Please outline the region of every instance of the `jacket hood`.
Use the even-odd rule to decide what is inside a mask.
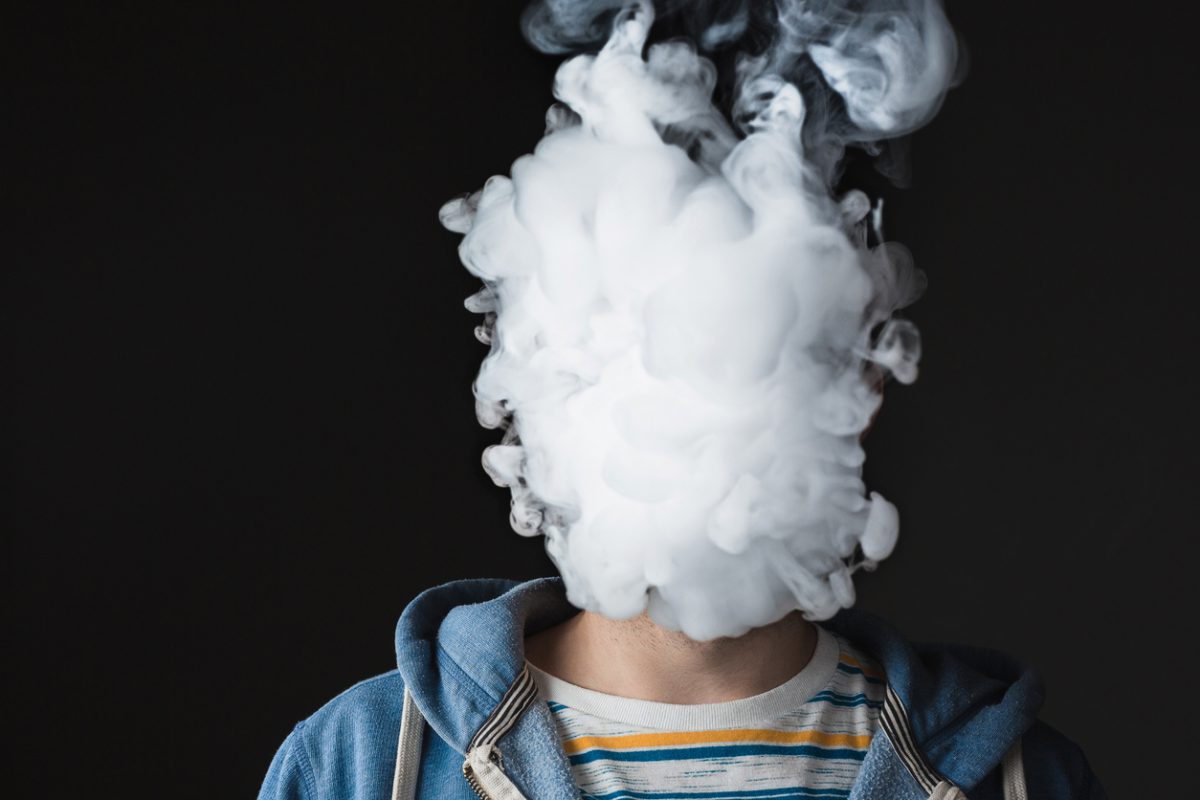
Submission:
[[[523,637],[561,622],[578,611],[567,602],[561,578],[546,578],[525,582],[489,579],[454,581],[421,593],[405,610],[396,629],[396,647],[399,672],[428,724],[451,748],[466,754],[471,741],[524,670]],[[889,685],[904,704],[916,745],[934,769],[965,790],[969,790],[999,764],[1006,750],[1034,723],[1043,700],[1042,680],[1033,670],[1002,653],[982,647],[911,643],[883,619],[860,609],[848,609],[820,624],[875,656],[886,672]]]
[[[569,618],[578,610],[567,602],[561,578],[544,578],[523,583],[500,579],[459,580],[434,587],[417,596],[403,612],[396,630],[396,649],[399,673],[429,725],[450,745],[464,754],[472,737],[485,722],[524,667],[524,637]]]
[[[997,766],[1010,746],[1034,724],[1044,700],[1044,686],[1041,676],[1029,666],[997,650],[963,645],[911,642],[884,619],[860,609],[849,608],[820,625],[839,634],[874,656],[884,668],[889,686],[902,700],[917,744],[934,769],[968,791]]]

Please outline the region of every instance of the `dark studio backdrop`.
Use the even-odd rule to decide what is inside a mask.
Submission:
[[[479,452],[498,437],[475,424],[470,384],[484,352],[461,300],[476,288],[435,216],[440,203],[504,171],[540,137],[555,61],[530,51],[516,28],[521,2],[342,5],[107,3],[5,5],[0,33],[4,83],[3,440],[5,797],[250,797],[291,725],[350,684],[393,667],[392,629],[404,605],[423,588],[457,577],[549,575],[540,540],[522,540],[508,529],[508,493],[489,484]],[[913,387],[891,386],[868,448],[867,482],[900,506],[903,528],[897,553],[858,583],[861,606],[886,615],[912,638],[997,646],[1038,666],[1048,687],[1044,718],[1081,743],[1113,797],[1179,796],[1190,786],[1194,591],[1195,369],[1194,140],[1184,113],[1194,71],[1183,5],[1145,4],[1116,13],[1097,4],[949,2],[947,12],[969,47],[970,72],[931,125],[911,138],[912,186],[898,190],[864,168],[851,174],[885,204],[888,236],[906,244],[930,279],[927,295],[909,312],[924,334],[923,375]]]

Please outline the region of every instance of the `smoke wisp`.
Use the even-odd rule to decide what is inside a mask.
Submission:
[[[647,610],[656,622],[698,639],[738,635],[799,608],[811,619],[824,619],[854,602],[853,572],[888,557],[899,533],[896,509],[863,485],[861,436],[878,407],[880,376],[915,380],[921,342],[914,326],[892,315],[919,295],[923,281],[900,246],[881,242],[879,212],[860,191],[833,198],[830,186],[843,150],[910,132],[934,114],[954,76],[955,40],[936,0],[660,4],[665,21],[691,36],[648,43],[657,11],[651,3],[545,1],[532,6],[523,20],[529,40],[546,52],[581,52],[560,65],[545,137],[505,175],[441,209],[443,224],[462,234],[461,260],[485,285],[466,305],[485,317],[476,334],[491,347],[474,385],[480,423],[504,430],[503,441],[484,452],[484,466],[496,483],[512,489],[512,526],[523,535],[543,535],[575,605],[621,619]],[[743,47],[730,75],[720,74],[709,54]],[[730,99],[725,110],[713,101],[722,80]]]

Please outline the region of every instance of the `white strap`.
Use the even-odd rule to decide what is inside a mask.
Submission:
[[[1021,742],[1019,738],[1003,756],[1002,762],[1003,782],[1003,794],[1004,800],[1029,800],[1024,775]],[[965,800],[965,796],[957,786],[947,780],[942,780],[932,790],[929,800]]]
[[[415,800],[420,767],[422,736],[425,721],[406,686],[404,693],[402,717],[399,735],[391,800]]]
[[[1002,761],[1003,775],[1003,792],[1004,800],[1028,800],[1023,764],[1021,741],[1019,737],[1011,748],[1005,754]]]
[[[967,800],[966,796],[958,786],[947,780],[943,779],[934,787],[929,797],[929,800]]]

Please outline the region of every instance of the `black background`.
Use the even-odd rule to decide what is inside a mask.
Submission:
[[[475,288],[435,216],[440,203],[502,171],[539,139],[555,61],[529,51],[516,30],[520,2],[328,5],[116,3],[6,5],[2,47],[4,93],[3,389],[5,796],[252,797],[275,749],[294,723],[346,686],[392,667],[392,628],[405,603],[423,588],[458,576],[549,574],[540,545],[508,531],[507,496],[481,473],[478,453],[496,437],[475,425],[470,383],[483,353],[460,301]],[[1114,798],[1185,793],[1194,695],[1195,379],[1194,137],[1186,113],[1194,91],[1194,24],[1168,3],[1110,10],[1099,4],[957,2],[947,12],[969,46],[970,72],[932,124],[912,138],[912,187],[868,186],[886,199],[887,233],[911,248],[931,287],[911,313],[925,335],[923,375],[913,388],[893,386],[868,447],[868,484],[900,505],[904,527],[896,555],[859,583],[862,606],[884,613],[911,637],[998,646],[1037,665],[1049,687],[1044,717],[1080,743]]]

